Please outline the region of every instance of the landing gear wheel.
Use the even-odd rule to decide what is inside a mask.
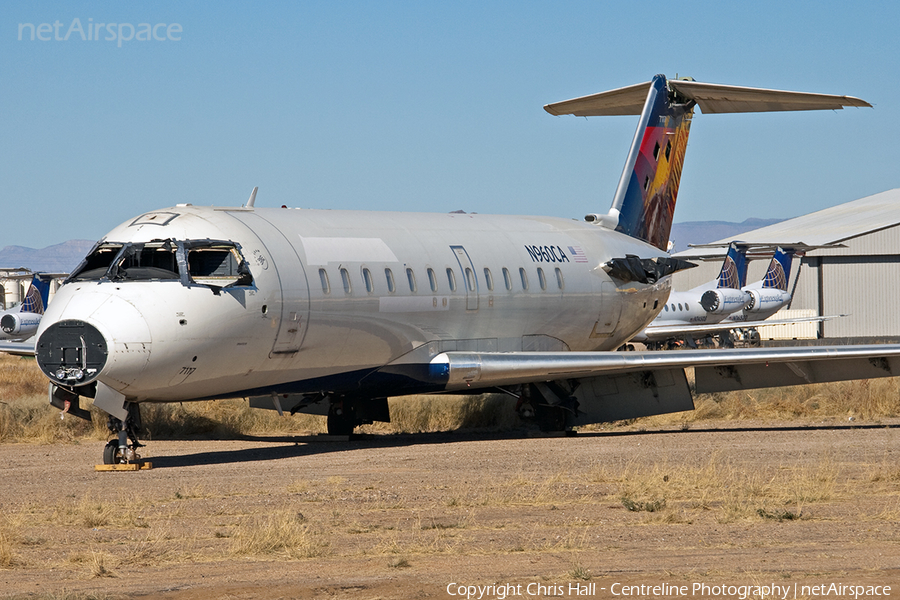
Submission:
[[[565,431],[566,427],[566,410],[560,406],[556,406],[543,404],[537,404],[535,407],[535,417],[541,431],[546,432],[556,432]]]
[[[106,445],[103,452],[103,464],[111,465],[114,464],[122,464],[126,462],[125,458],[119,446],[118,440],[110,440]]]
[[[139,405],[135,403],[125,403],[129,415],[124,422],[117,418],[110,415],[108,419],[107,426],[112,439],[108,441],[103,451],[103,463],[108,465],[133,463],[140,462],[141,458],[137,450],[143,446],[137,439],[137,434],[141,427]]]

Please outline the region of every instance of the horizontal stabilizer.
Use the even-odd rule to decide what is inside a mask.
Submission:
[[[730,113],[817,110],[836,110],[845,107],[872,107],[868,102],[854,97],[767,89],[705,83],[687,80],[668,80],[669,88],[686,100],[694,100],[703,113]],[[618,89],[546,105],[544,110],[553,115],[597,116],[640,115],[647,96],[651,81]]]

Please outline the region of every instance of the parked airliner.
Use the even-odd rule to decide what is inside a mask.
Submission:
[[[731,346],[730,329],[751,330],[758,326],[829,320],[843,315],[807,317],[796,317],[765,321],[780,309],[789,305],[791,298],[788,288],[792,260],[796,249],[807,251],[816,247],[803,244],[788,248],[776,247],[765,274],[761,280],[745,285],[747,265],[747,253],[751,248],[757,252],[768,245],[731,242],[718,279],[685,292],[672,292],[663,310],[653,322],[635,336],[632,341],[644,343],[649,350],[686,341],[690,347],[696,347],[698,340],[716,335],[725,339],[719,345]],[[727,288],[729,267],[740,282],[740,291]],[[715,310],[728,305],[730,299],[730,311]],[[712,309],[708,318],[704,318],[705,309]]]
[[[24,298],[18,305],[0,313],[0,340],[22,341],[31,337],[36,333],[48,302],[50,284],[49,279],[43,279],[35,273]]]
[[[684,331],[694,331],[696,326],[713,324],[724,320],[735,312],[742,311],[751,300],[750,294],[742,290],[746,283],[747,263],[744,249],[732,244],[728,249],[719,274],[716,279],[684,292],[672,291],[662,310],[648,326],[632,338],[633,341],[649,343],[680,337]]]
[[[709,84],[657,76],[650,82],[545,106],[550,114],[601,115],[640,114],[639,123],[610,211],[577,220],[532,216],[396,213],[256,207],[256,192],[240,207],[193,206],[188,202],[142,214],[109,231],[59,289],[40,326],[36,350],[38,364],[51,381],[51,404],[80,416],[88,416],[79,399],[87,397],[108,414],[112,438],[103,454],[107,463],[137,460],[140,403],[193,401],[248,396],[252,404],[277,410],[327,413],[329,432],[347,433],[360,423],[389,419],[386,397],[408,393],[505,391],[519,398],[521,413],[534,415],[543,428],[559,430],[578,424],[693,409],[684,368],[694,367],[698,392],[884,376],[900,370],[900,346],[643,353],[613,351],[656,318],[670,294],[670,274],[689,265],[666,253],[693,109],[698,105],[704,113],[828,109],[871,105],[857,98]]]

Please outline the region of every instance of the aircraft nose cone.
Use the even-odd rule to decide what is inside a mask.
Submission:
[[[49,326],[42,334],[36,344],[36,357],[39,367],[50,380],[59,385],[76,386],[88,384],[95,380],[106,363],[108,355],[107,341],[96,327],[84,321],[70,319],[56,322]]]

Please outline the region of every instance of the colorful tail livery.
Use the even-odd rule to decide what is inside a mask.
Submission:
[[[790,250],[786,251],[778,246],[773,256],[761,284],[763,288],[773,288],[783,291],[787,291],[794,250]]]
[[[21,305],[20,312],[24,312],[38,314],[43,314],[47,305],[49,296],[50,280],[44,281],[37,275],[35,275],[24,300]]]
[[[845,106],[872,107],[869,103],[854,97],[816,94],[703,83],[687,79],[667,80],[664,75],[657,75],[649,82],[548,105],[544,109],[552,115],[572,114],[577,116],[640,115],[638,126],[609,213],[605,215],[588,215],[586,219],[644,241],[662,250],[667,249],[692,115],[695,105],[704,113],[727,113],[802,110],[836,110]]]
[[[729,248],[718,277],[717,288],[721,288],[740,289],[746,285],[747,267],[747,262],[745,254],[745,249],[739,248],[736,244],[732,243]]]

